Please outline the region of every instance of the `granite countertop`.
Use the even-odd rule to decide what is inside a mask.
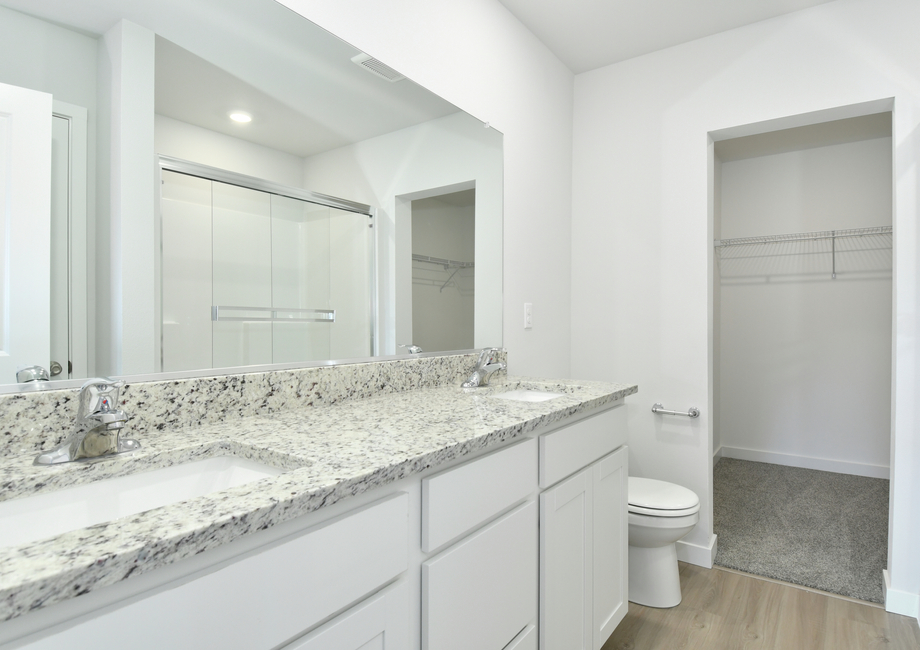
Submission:
[[[504,377],[492,386],[470,389],[451,386],[388,394],[266,416],[256,416],[178,430],[165,430],[140,438],[143,448],[130,455],[97,462],[38,467],[31,464],[35,454],[19,454],[0,459],[0,501],[198,459],[229,455],[258,461],[287,470],[280,475],[35,542],[0,549],[0,622],[175,562],[356,495],[528,433],[536,429],[636,392],[635,385],[570,380],[552,381]],[[489,396],[520,387],[559,392],[564,396],[541,402],[519,402]]]

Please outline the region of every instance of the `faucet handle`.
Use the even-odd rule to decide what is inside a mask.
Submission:
[[[495,354],[499,352],[499,348],[491,347],[489,348],[483,348],[481,352],[478,360],[477,365],[481,367],[488,363],[492,362]]]
[[[116,411],[121,388],[125,385],[125,381],[102,377],[98,377],[87,380],[80,389],[79,406],[80,415],[84,416],[89,414],[101,412],[112,412]]]
[[[502,370],[506,369],[506,364],[502,362],[497,363],[493,363],[495,354],[499,352],[498,348],[493,347],[482,349],[476,364],[468,379],[460,385],[464,388],[474,388],[486,384],[490,375],[497,370]]]

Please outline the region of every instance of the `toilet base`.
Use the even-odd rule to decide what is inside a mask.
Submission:
[[[681,601],[681,594],[677,559],[676,542],[663,546],[650,548],[634,546],[628,546],[628,560],[629,570],[628,589],[629,601],[641,605],[658,608],[670,608],[678,605]]]

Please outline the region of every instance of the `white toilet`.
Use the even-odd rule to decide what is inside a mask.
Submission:
[[[681,597],[677,560],[676,542],[689,533],[699,520],[700,503],[697,494],[686,488],[667,482],[644,478],[628,477],[628,578],[629,600],[642,605],[661,608],[674,607],[680,603]]]

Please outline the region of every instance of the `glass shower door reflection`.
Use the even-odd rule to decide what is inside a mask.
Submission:
[[[280,363],[330,359],[330,335],[334,322],[305,322],[297,319],[310,317],[310,313],[294,310],[334,310],[330,297],[330,208],[292,198],[272,195],[272,237],[273,247],[272,306],[278,310],[278,320],[273,321],[273,362]],[[283,322],[287,316],[291,322]]]
[[[236,311],[233,316],[239,320],[213,322],[212,368],[272,364],[272,324],[263,320],[272,306],[272,237],[271,194],[212,181],[212,263],[213,267],[212,306],[248,307],[252,311]]]
[[[373,272],[373,249],[366,215],[298,199],[164,170],[161,204],[162,230],[162,367],[163,371],[290,363],[372,356],[373,314],[371,295]]]

